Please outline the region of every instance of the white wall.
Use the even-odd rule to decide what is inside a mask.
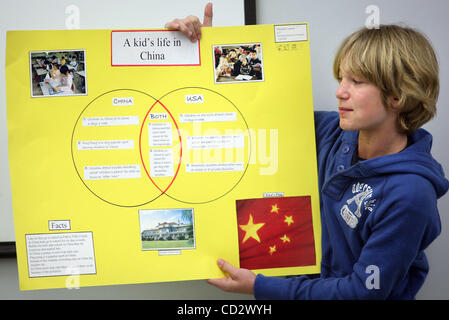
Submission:
[[[445,172],[449,174],[449,150],[447,146],[447,140],[449,136],[449,128],[447,124],[449,120],[449,43],[448,39],[449,23],[449,0],[431,0],[427,1],[417,0],[321,0],[314,1],[305,0],[257,0],[257,24],[289,23],[294,22],[308,22],[310,26],[311,60],[314,106],[316,110],[336,110],[336,99],[334,94],[337,88],[337,84],[333,77],[332,68],[334,56],[342,40],[348,35],[357,29],[364,26],[367,19],[370,15],[364,12],[369,5],[375,5],[380,9],[380,24],[401,23],[416,28],[425,33],[430,39],[439,57],[441,74],[440,79],[441,91],[437,108],[437,117],[424,127],[434,135],[433,156],[443,165]],[[426,251],[430,266],[430,273],[423,287],[416,298],[421,299],[449,299],[449,256],[448,252],[449,244],[449,194],[439,200],[439,207],[442,225],[442,232],[440,236]]]

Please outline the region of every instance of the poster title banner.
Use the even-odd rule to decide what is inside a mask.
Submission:
[[[137,31],[131,30],[113,30],[111,33],[111,66],[200,66],[199,42],[193,43],[181,33],[177,31],[166,30],[162,31],[158,30],[141,30]]]

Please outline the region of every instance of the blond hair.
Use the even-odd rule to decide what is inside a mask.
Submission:
[[[436,112],[436,104],[439,93],[439,68],[436,55],[430,43],[424,35],[414,29],[393,25],[381,25],[379,29],[371,29],[363,28],[346,38],[339,49],[334,61],[334,76],[339,80],[341,67],[347,68],[351,73],[362,77],[374,84],[381,90],[384,106],[387,106],[387,97],[392,96],[398,100],[397,110],[398,114],[398,130],[408,135],[433,118]]]

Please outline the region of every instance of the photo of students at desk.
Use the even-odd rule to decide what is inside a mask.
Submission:
[[[215,68],[215,83],[232,82],[240,82],[245,81],[249,82],[258,81],[263,81],[264,79],[262,57],[262,47],[260,43],[255,44],[237,45],[226,45],[214,46]]]
[[[30,59],[32,97],[53,96],[82,95],[87,94],[85,67],[85,55],[83,50],[77,51],[64,51],[30,52]]]

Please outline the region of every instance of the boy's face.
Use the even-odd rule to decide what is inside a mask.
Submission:
[[[356,130],[376,132],[376,130],[396,130],[396,123],[397,113],[390,107],[386,108],[383,103],[381,91],[372,83],[362,78],[344,70],[340,71],[339,87],[336,92],[336,96],[338,100],[338,108],[340,119],[340,126],[343,130],[352,131]]]

